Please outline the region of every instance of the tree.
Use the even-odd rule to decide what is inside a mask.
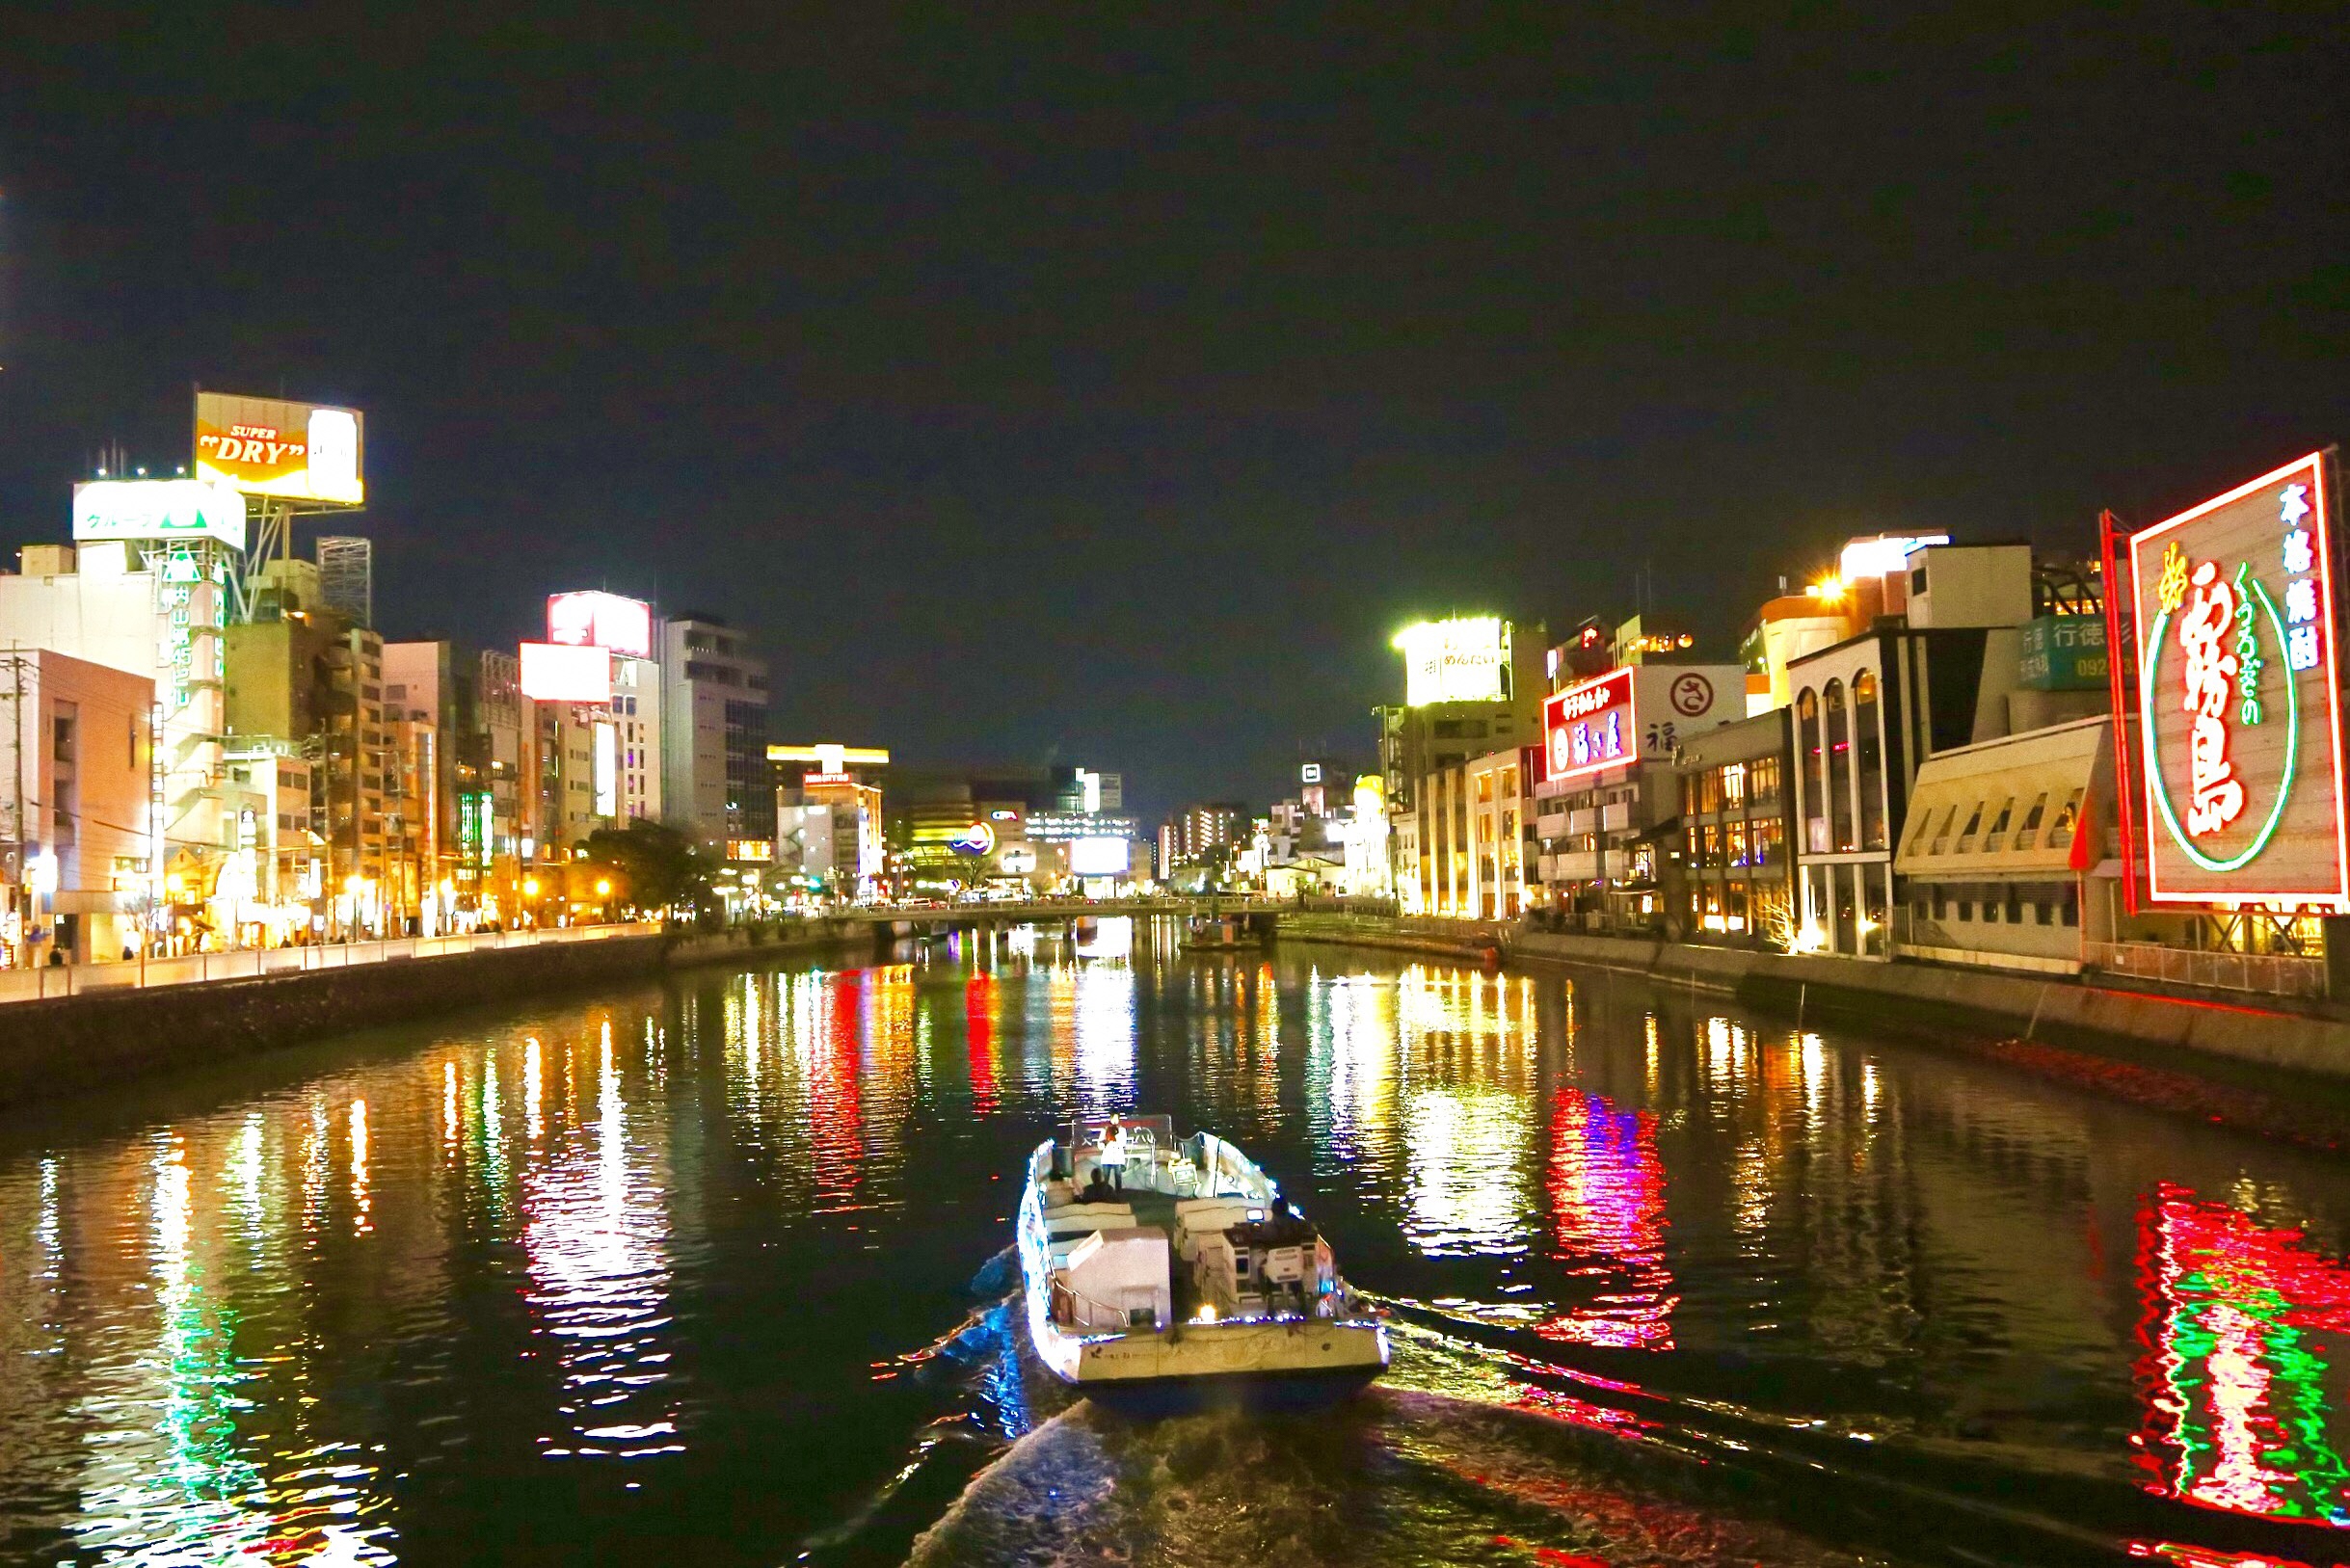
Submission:
[[[620,890],[618,895],[643,912],[669,910],[687,912],[706,921],[720,908],[710,865],[692,839],[677,829],[638,818],[622,830],[599,829],[585,840],[587,862],[611,873]]]

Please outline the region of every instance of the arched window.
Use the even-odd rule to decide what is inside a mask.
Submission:
[[[1873,672],[1863,671],[1856,677],[1853,686],[1853,714],[1861,849],[1882,849],[1887,844],[1886,811],[1878,680]]]
[[[1808,687],[1800,694],[1798,704],[1799,730],[1799,761],[1802,771],[1800,784],[1803,799],[1804,849],[1811,854],[1829,851],[1826,780],[1818,698]]]
[[[1840,852],[1858,849],[1853,807],[1851,739],[1845,688],[1840,681],[1830,681],[1824,690],[1827,769],[1829,781],[1828,799],[1831,819],[1831,845]]]

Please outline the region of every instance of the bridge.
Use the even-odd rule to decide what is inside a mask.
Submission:
[[[1295,907],[1268,900],[1225,895],[1212,900],[1205,896],[1136,898],[1096,901],[1059,900],[944,904],[906,904],[853,907],[829,914],[825,918],[888,927],[896,935],[1008,924],[1049,923],[1125,916],[1184,917],[1205,913],[1270,918],[1281,909]]]

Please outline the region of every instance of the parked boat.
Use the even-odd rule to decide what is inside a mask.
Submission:
[[[1261,949],[1264,941],[1246,915],[1194,915],[1188,920],[1181,944],[1181,950],[1191,952],[1250,951]]]
[[[1018,1225],[1028,1323],[1039,1357],[1055,1375],[1094,1396],[1156,1404],[1212,1393],[1284,1403],[1350,1394],[1375,1378],[1388,1364],[1387,1336],[1378,1315],[1340,1277],[1326,1240],[1279,1192],[1276,1184],[1232,1144],[1205,1130],[1176,1142],[1168,1117],[1121,1118],[1127,1156],[1120,1187],[1098,1181],[1106,1121],[1081,1121],[1037,1147],[1029,1156]]]

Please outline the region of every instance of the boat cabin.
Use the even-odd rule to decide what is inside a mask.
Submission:
[[[1103,1167],[1107,1119],[1079,1120],[1033,1155],[1028,1179],[1038,1200],[1053,1320],[1066,1331],[1116,1334],[1161,1332],[1177,1323],[1244,1317],[1326,1315],[1337,1277],[1328,1246],[1279,1196],[1274,1184],[1243,1154],[1210,1132],[1177,1141],[1168,1116],[1119,1117],[1125,1154],[1124,1167]]]

